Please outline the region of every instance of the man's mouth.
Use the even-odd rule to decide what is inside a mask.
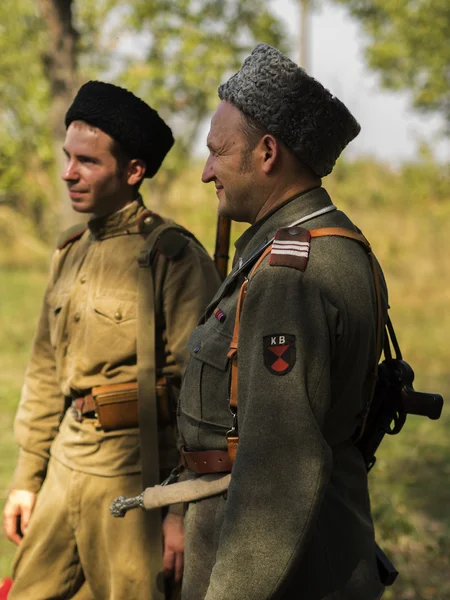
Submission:
[[[80,190],[69,189],[69,193],[70,197],[74,199],[79,198],[86,193],[86,191]]]

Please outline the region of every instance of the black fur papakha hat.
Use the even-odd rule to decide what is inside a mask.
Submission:
[[[145,177],[153,178],[174,142],[171,130],[158,113],[147,104],[128,90],[111,84],[98,81],[89,81],[81,87],[66,114],[65,121],[66,129],[74,120],[80,120],[100,129],[109,135],[120,144],[122,151],[129,157],[143,160],[146,164]]]
[[[310,167],[320,178],[331,172],[337,159],[347,144],[359,134],[360,126],[344,104],[301,68],[276,49],[266,44],[259,44],[245,60],[240,70],[217,89],[220,99],[228,101],[258,122],[287,146],[302,162]]]

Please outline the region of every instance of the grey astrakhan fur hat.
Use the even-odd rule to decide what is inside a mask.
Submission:
[[[278,50],[266,44],[259,44],[245,60],[240,70],[217,89],[220,99],[228,101],[244,113],[258,122],[287,146],[303,163],[307,165],[320,177],[328,175],[332,170],[338,157],[349,142],[357,136],[360,131],[360,126],[344,104],[301,68]]]
[[[166,155],[174,143],[174,139],[170,128],[153,108],[129,91],[118,86],[100,81],[89,81],[81,87],[68,110],[65,119],[66,129],[74,120],[81,120],[100,129],[109,135],[121,145],[123,151],[131,158],[138,158],[144,160],[146,164],[145,177],[151,178],[156,174]]]

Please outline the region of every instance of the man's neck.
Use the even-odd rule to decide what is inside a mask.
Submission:
[[[130,199],[130,198],[117,205],[114,209],[104,213],[100,214],[93,213],[92,217],[96,219],[99,218],[106,218],[112,215],[120,212],[125,210],[128,206],[134,202],[137,198],[133,199]]]
[[[277,187],[274,188],[258,212],[254,221],[252,222],[257,222],[263,218],[268,214],[275,211],[279,207],[288,201],[310,190],[321,186],[321,181],[319,178],[315,179],[309,178],[308,180],[302,181],[297,181],[283,186],[281,190]]]

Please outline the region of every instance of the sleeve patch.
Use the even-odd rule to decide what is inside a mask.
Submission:
[[[270,256],[270,266],[285,266],[297,269],[301,271],[305,271],[309,257],[311,235],[309,230],[295,226],[278,230],[274,239]]]
[[[270,373],[276,375],[284,375],[290,372],[294,366],[296,361],[296,340],[295,335],[289,334],[273,334],[268,336],[263,336],[263,348],[264,364]]]

